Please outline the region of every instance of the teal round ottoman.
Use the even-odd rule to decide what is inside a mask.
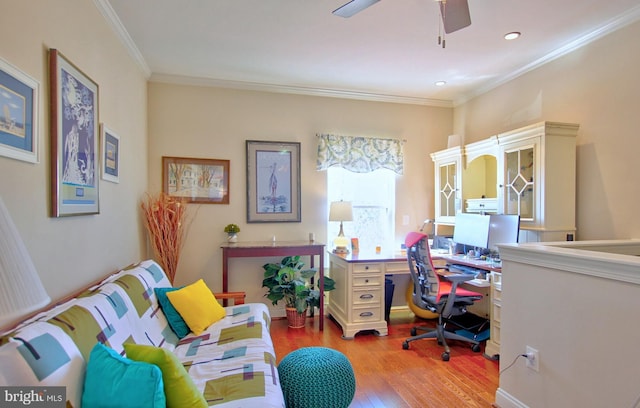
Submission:
[[[355,395],[355,376],[351,364],[344,354],[332,349],[321,347],[306,347],[293,351],[283,358],[278,367],[278,372],[287,408],[347,408]]]

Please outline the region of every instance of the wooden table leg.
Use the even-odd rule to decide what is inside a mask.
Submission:
[[[319,280],[320,302],[319,330],[323,332],[324,322],[324,268],[323,255],[321,252],[319,255],[319,267],[320,273]]]
[[[226,248],[223,248],[222,273],[222,292],[227,294],[228,290],[228,254]],[[225,306],[226,307],[228,303],[227,299],[223,299],[223,306]]]

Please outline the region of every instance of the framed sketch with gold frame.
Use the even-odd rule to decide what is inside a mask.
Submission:
[[[163,178],[163,192],[170,195],[185,198],[188,203],[229,204],[229,176],[230,160],[195,158],[166,157],[162,158]]]

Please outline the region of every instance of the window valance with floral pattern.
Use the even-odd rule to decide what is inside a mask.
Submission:
[[[325,134],[318,134],[317,170],[325,170],[333,166],[339,166],[350,171],[360,173],[366,173],[382,168],[391,170],[400,175],[403,175],[403,161],[402,140],[365,137],[356,137]]]

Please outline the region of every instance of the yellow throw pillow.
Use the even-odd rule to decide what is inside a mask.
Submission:
[[[167,408],[177,408],[186,407],[195,408],[202,407],[206,408],[208,405],[203,395],[197,388],[194,382],[176,356],[169,350],[148,345],[141,345],[130,343],[123,344],[128,359],[140,362],[145,362],[158,366],[162,373],[162,377]]]
[[[201,278],[198,281],[181,289],[167,293],[168,299],[185,321],[194,334],[199,335],[209,326],[225,317],[226,313],[225,309],[220,305],[211,291]]]

